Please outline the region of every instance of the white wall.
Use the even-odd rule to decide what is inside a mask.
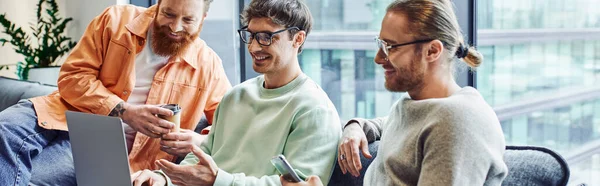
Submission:
[[[237,30],[238,20],[239,15],[237,12],[237,0],[215,0],[211,5],[200,36],[220,57],[223,61],[223,65],[229,80],[234,85],[240,83],[240,79],[239,50],[239,42],[236,30]]]
[[[35,11],[36,9],[37,0],[23,0],[19,1],[11,0],[0,0],[0,14],[6,14],[7,19],[11,21],[17,25],[17,27],[21,26],[26,33],[31,33],[31,29],[29,28],[30,22],[34,22],[36,19]],[[3,46],[0,46],[0,65],[15,64],[19,61],[24,61],[24,59],[21,55],[16,53],[13,46],[9,43],[7,43]],[[3,69],[5,70],[0,71],[0,76],[4,76],[16,78],[15,71],[15,67],[11,65],[10,70]],[[58,0],[59,6],[64,7],[65,0]],[[0,33],[1,38],[7,38],[6,34]],[[6,30],[1,26],[0,32]],[[64,16],[64,11],[60,14]]]
[[[67,12],[67,16],[74,18],[69,30],[70,36],[79,40],[85,30],[92,19],[99,15],[103,11],[108,7],[117,4],[129,4],[129,0],[70,0],[66,6]]]
[[[236,13],[235,12],[237,9],[237,3],[234,2],[234,0],[216,0],[211,3],[211,4],[206,20],[233,20]]]
[[[100,13],[107,7],[116,4],[128,4],[130,0],[57,0],[61,16],[72,17],[74,20],[68,25],[67,34],[75,40],[79,40],[83,32],[91,20]],[[29,24],[35,21],[36,19],[35,11],[38,0],[0,0],[0,14],[6,14],[7,18],[23,28],[26,32],[30,33]],[[0,46],[0,64],[15,64],[19,61],[23,61],[23,57],[15,52],[14,53],[13,46],[8,43],[4,46]],[[14,65],[10,70],[4,70],[0,71],[0,76],[4,76],[16,78]],[[4,31],[4,28],[0,28],[0,31]],[[0,36],[5,36],[4,34],[0,33]]]

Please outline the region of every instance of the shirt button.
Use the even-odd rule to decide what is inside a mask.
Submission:
[[[127,95],[128,93],[128,91],[123,91],[123,95]]]

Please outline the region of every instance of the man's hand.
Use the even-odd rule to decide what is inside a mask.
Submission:
[[[361,149],[363,155],[367,158],[372,158],[369,152],[368,147],[368,142],[366,137],[364,133],[358,124],[354,122],[354,124],[347,125],[343,132],[343,136],[338,149],[338,163],[344,175],[349,172],[356,177],[360,176],[360,171],[362,167],[360,160],[359,149]]]
[[[150,186],[165,186],[166,184],[166,179],[164,176],[146,169],[147,170],[139,171],[131,175],[132,185],[135,186],[149,185]]]
[[[282,185],[283,186],[323,186],[322,182],[318,176],[309,176],[305,182],[301,182],[295,183],[289,182],[284,179],[282,175],[280,178]]]
[[[148,105],[135,105],[129,104],[125,102],[122,102],[117,105],[109,115],[110,116],[120,117],[122,120],[135,130],[148,136],[152,138],[156,138],[160,137],[164,134],[169,133],[171,129],[176,125],[166,120],[160,118],[156,115],[172,116],[173,112],[167,109],[156,106]]]
[[[213,185],[216,179],[218,168],[212,157],[206,154],[198,147],[195,145],[192,151],[196,156],[199,160],[198,164],[194,165],[177,165],[163,159],[156,161],[156,165],[171,179],[172,183],[178,185],[182,186],[201,185]]]
[[[175,156],[184,156],[192,152],[193,146],[200,146],[205,139],[207,135],[201,135],[191,130],[181,129],[180,132],[173,132],[163,135],[160,142],[161,146],[161,150]]]

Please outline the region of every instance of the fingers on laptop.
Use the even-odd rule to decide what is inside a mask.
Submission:
[[[136,172],[131,175],[131,179],[132,181],[136,179],[142,172],[143,171],[138,171]]]
[[[153,182],[152,177],[153,179],[155,173],[151,171],[146,169],[147,170],[139,171],[137,172],[132,175],[132,181],[133,186],[141,186],[145,184],[143,183],[149,183]],[[133,180],[134,177],[135,176],[135,180],[134,178]],[[136,177],[135,175],[137,175]]]

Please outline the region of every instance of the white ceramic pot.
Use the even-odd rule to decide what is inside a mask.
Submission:
[[[54,85],[56,86],[59,75],[60,70],[60,66],[52,66],[54,67],[34,68],[30,69],[29,74],[28,81],[33,81],[43,83],[43,84]]]

